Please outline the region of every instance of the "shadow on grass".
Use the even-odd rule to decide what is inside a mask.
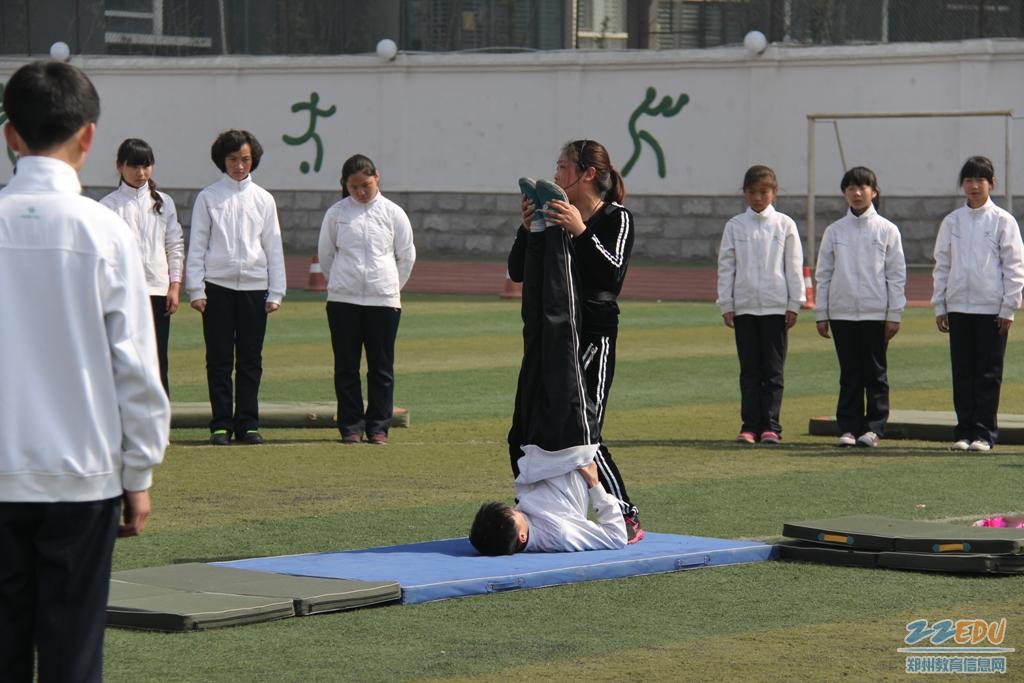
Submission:
[[[357,448],[362,445],[368,447],[372,444],[348,444],[343,446],[337,436],[332,436],[319,439],[301,438],[286,439],[268,438],[259,446],[249,446],[232,441],[229,446],[217,446],[210,444],[208,438],[188,439],[173,439],[171,445],[185,447],[204,447],[213,450],[222,450],[281,446],[302,445],[337,445],[339,449],[346,448]]]
[[[618,440],[606,442],[610,449],[648,448],[670,448],[713,451],[730,451],[760,456],[775,453],[804,457],[813,456],[831,456],[849,458],[864,457],[949,457],[974,459],[998,456],[1018,455],[1018,453],[1008,453],[1004,451],[984,453],[967,453],[956,451],[950,451],[946,446],[922,446],[900,445],[889,442],[880,447],[872,449],[860,447],[838,447],[829,443],[784,443],[777,445],[756,445],[740,444],[731,440],[668,439]],[[1023,463],[1008,465],[1014,467],[1024,467]]]

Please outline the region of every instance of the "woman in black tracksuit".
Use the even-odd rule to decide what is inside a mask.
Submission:
[[[619,311],[617,301],[626,273],[634,239],[633,215],[622,204],[625,194],[623,179],[613,167],[604,146],[593,140],[578,140],[565,144],[558,159],[554,181],[566,192],[569,202],[551,201],[546,212],[548,221],[558,223],[570,234],[579,274],[582,304],[581,364],[584,368],[588,391],[598,411],[598,427],[602,427],[615,367],[615,353]],[[606,446],[602,442],[597,459],[600,480],[606,490],[620,500],[631,543],[641,538],[638,510],[631,502],[619,471]],[[508,259],[509,278],[522,283],[528,229],[536,207],[523,198],[523,224],[519,229]],[[519,416],[515,415],[509,436],[510,452],[513,471],[518,476],[517,460],[521,456]]]

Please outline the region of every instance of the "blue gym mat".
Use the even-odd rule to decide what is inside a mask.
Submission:
[[[398,581],[402,589],[402,603],[412,604],[466,596],[571,583],[686,570],[704,567],[758,562],[775,559],[778,551],[774,545],[754,542],[647,532],[642,542],[622,549],[563,553],[520,553],[512,556],[480,557],[465,538],[357,550],[247,559],[213,564],[289,575],[371,581]]]

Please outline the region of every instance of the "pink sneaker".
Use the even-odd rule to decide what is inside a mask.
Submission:
[[[627,545],[631,545],[639,542],[644,538],[645,534],[644,530],[640,527],[638,515],[624,515],[624,519],[627,533]]]
[[[753,444],[756,442],[756,435],[752,432],[747,431],[743,431],[736,437],[736,441],[740,443]]]
[[[767,445],[776,445],[780,443],[781,439],[780,435],[773,431],[763,431],[760,436],[760,443]]]

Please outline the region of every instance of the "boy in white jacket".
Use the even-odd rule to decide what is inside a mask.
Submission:
[[[734,329],[740,365],[741,413],[742,424],[737,442],[751,444],[759,440],[763,444],[779,444],[782,430],[780,416],[783,393],[783,375],[789,330],[795,325],[799,310],[806,299],[802,274],[803,258],[802,247],[795,223],[790,217],[776,211],[773,205],[778,186],[774,171],[767,166],[755,165],[747,170],[743,184],[744,198],[749,207],[746,212],[730,219],[724,229],[719,252],[718,269],[718,303],[726,326]]]
[[[840,366],[840,389],[836,412],[840,436],[837,446],[877,447],[889,413],[889,393],[886,351],[888,342],[898,333],[905,304],[906,268],[900,233],[895,225],[877,214],[873,204],[879,194],[876,176],[870,169],[855,166],[844,175],[840,187],[850,208],[846,216],[828,226],[823,235],[816,268],[816,313],[818,334],[828,339],[830,325]]]
[[[211,147],[211,159],[225,176],[199,193],[193,207],[186,275],[191,307],[203,314],[208,386],[211,405],[210,442],[214,445],[228,445],[232,436],[240,443],[254,445],[264,442],[259,430],[258,393],[262,375],[262,352],[268,315],[280,307],[286,288],[284,258],[276,204],[271,194],[253,182],[251,172],[257,169],[264,151],[252,133],[242,130],[229,130],[219,135]],[[232,382],[233,365],[236,387]]]
[[[150,512],[151,469],[161,462],[169,434],[169,405],[160,381],[142,261],[130,228],[114,213],[82,195],[78,175],[94,142],[100,97],[84,73],[63,62],[47,61],[24,65],[7,81],[3,96],[6,144],[18,155],[17,173],[0,193],[0,289],[6,293],[3,306],[5,324],[0,344],[0,679],[32,682],[36,660],[40,681],[101,681],[105,612],[115,537],[140,534]]]
[[[1018,224],[1011,214],[995,205],[989,196],[995,181],[994,166],[989,158],[977,156],[968,159],[961,169],[959,180],[967,201],[942,221],[934,246],[933,298],[939,332],[949,333],[954,405],[957,417],[952,450],[989,451],[997,440],[997,414],[1007,337],[1016,310],[1020,307],[1024,285],[1024,248]]]
[[[554,222],[547,228],[540,222],[532,223],[525,254],[522,307],[524,352],[516,396],[516,411],[521,420],[522,449],[515,485],[517,506],[496,502],[482,505],[471,526],[470,541],[482,555],[503,555],[518,552],[551,552],[622,548],[627,545],[627,531],[619,500],[606,491],[599,480],[595,459],[598,453],[600,429],[596,406],[588,393],[580,360],[580,299],[578,270],[569,233]],[[597,521],[587,518],[592,506]],[[549,184],[566,201],[563,191]]]

